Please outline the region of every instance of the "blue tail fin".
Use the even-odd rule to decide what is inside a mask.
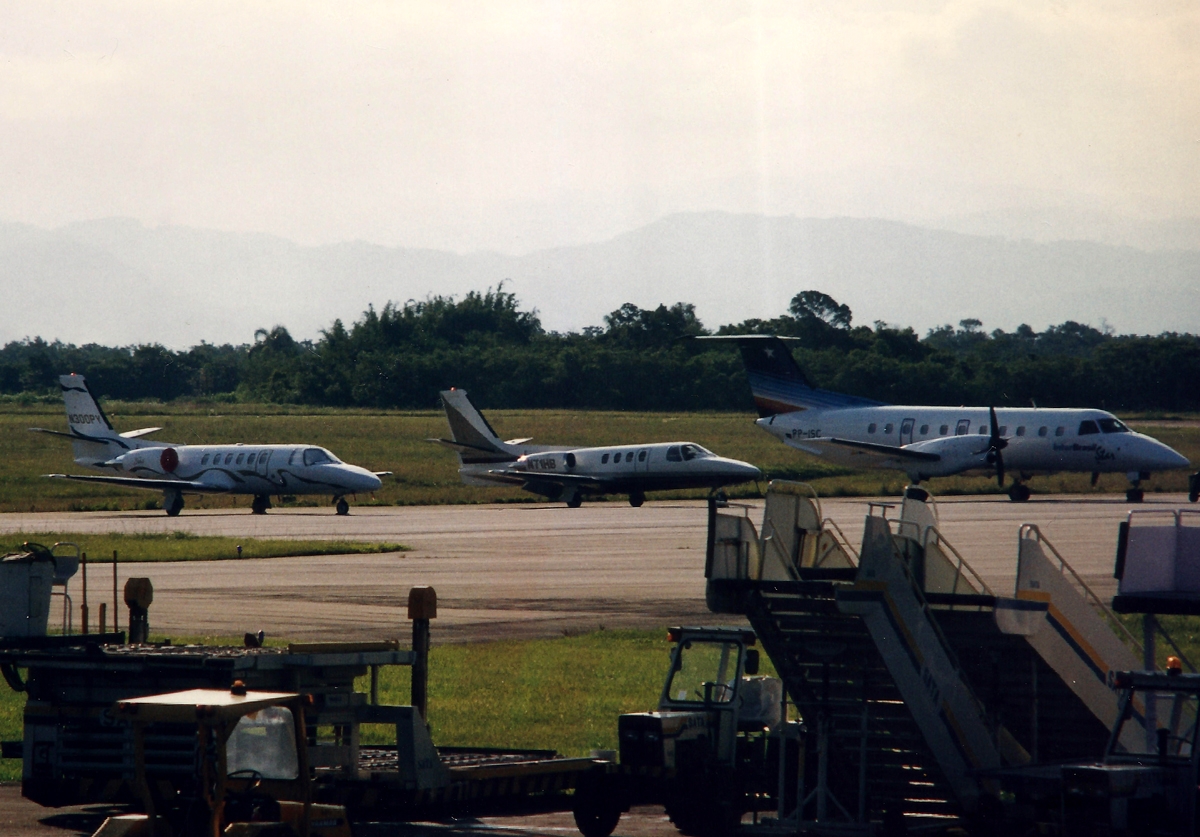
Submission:
[[[744,363],[758,413],[762,417],[805,410],[820,410],[867,406],[879,406],[882,402],[819,389],[812,387],[784,342],[774,335],[731,335],[716,337],[706,337],[698,339],[726,339],[736,341]]]

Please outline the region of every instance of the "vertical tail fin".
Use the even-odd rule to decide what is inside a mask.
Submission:
[[[88,387],[83,376],[74,374],[59,376],[69,428],[73,435],[90,439],[111,439],[118,435]]]
[[[488,422],[470,402],[465,390],[451,389],[440,393],[450,429],[452,440],[436,440],[455,449],[463,465],[471,464],[512,461],[518,457],[511,446],[502,441]]]
[[[72,441],[73,455],[77,464],[95,467],[96,463],[110,459],[130,449],[131,445],[117,433],[87,385],[84,376],[73,374],[59,376],[60,386],[63,393],[66,415]]]
[[[733,335],[714,337],[702,337],[697,339],[736,340],[745,367],[758,413],[762,417],[805,410],[818,410],[881,405],[878,401],[813,388],[784,342],[774,335]]]

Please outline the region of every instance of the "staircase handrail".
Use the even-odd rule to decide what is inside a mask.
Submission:
[[[1084,581],[1052,544],[1041,532],[1036,524],[1026,523],[1020,527],[1018,535],[1018,548],[1021,540],[1028,536],[1047,549],[1059,563],[1060,574],[1068,577],[1074,585],[1083,592],[1085,599],[1105,617],[1111,624],[1115,625],[1125,641],[1135,648],[1140,648],[1140,642],[1116,615]]]
[[[937,528],[931,526],[926,529],[924,546],[927,550],[931,538],[936,540],[939,549],[943,551],[948,550],[957,561],[956,568],[960,574],[966,575],[978,585],[979,591],[985,594],[994,596],[995,594],[983,579],[963,557],[955,547],[947,540]]]
[[[911,568],[900,553],[894,539],[891,539],[890,544],[912,591],[927,622],[933,630],[957,678],[964,686],[968,697],[974,705],[980,717],[988,723],[989,717],[986,708],[979,699],[958,659],[957,655],[944,634],[924,593],[912,572]],[[886,521],[891,529],[891,523],[903,524],[909,521]]]
[[[859,552],[853,548],[844,532],[838,524],[831,518],[828,517],[821,520],[821,527],[822,531],[830,531],[834,536],[835,541],[843,548],[852,559],[855,566],[858,565],[860,558]]]

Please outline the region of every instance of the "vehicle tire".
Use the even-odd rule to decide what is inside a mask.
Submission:
[[[348,514],[349,510],[349,503],[343,498],[339,498],[336,504],[335,508],[337,515],[344,516]]]
[[[1141,503],[1144,499],[1144,490],[1140,488],[1129,488],[1126,493],[1126,501],[1132,503]]]
[[[642,506],[645,500],[645,494],[641,491],[634,491],[629,494],[629,503],[631,507],[637,508]]]
[[[615,829],[622,814],[622,810],[601,797],[589,795],[588,799],[579,801],[573,809],[573,817],[577,827],[583,837],[609,837]]]

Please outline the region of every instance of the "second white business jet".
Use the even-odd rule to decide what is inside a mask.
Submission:
[[[781,338],[769,335],[742,335],[698,338],[735,340],[740,350],[759,415],[758,426],[798,450],[853,468],[880,468],[904,471],[914,483],[931,478],[981,470],[995,473],[1003,486],[1006,472],[1014,477],[1008,496],[1015,501],[1026,501],[1031,494],[1024,481],[1036,474],[1060,472],[1091,472],[1094,485],[1100,473],[1124,473],[1132,484],[1125,496],[1131,502],[1143,501],[1141,482],[1153,473],[1190,467],[1187,459],[1172,448],[1148,436],[1134,432],[1109,412],[1093,409],[1061,409],[912,406],[892,405],[812,387]]]
[[[261,514],[271,507],[270,496],[309,494],[331,495],[338,515],[348,514],[349,506],[345,496],[373,492],[381,487],[381,477],[391,472],[374,472],[343,462],[324,448],[308,445],[187,445],[148,440],[140,438],[161,429],[156,427],[117,433],[88,388],[82,375],[60,375],[69,429],[67,433],[37,427],[29,430],[71,439],[76,464],[110,473],[105,475],[48,475],[54,478],[99,482],[163,492],[163,507],[169,516],[178,516],[184,505],[183,494],[221,493],[253,495],[252,513]]]
[[[762,471],[748,463],[718,456],[692,441],[595,447],[527,446],[528,438],[502,441],[481,414],[471,404],[464,390],[452,389],[441,393],[452,439],[430,439],[456,451],[460,461],[460,478],[468,485],[516,484],[526,490],[578,509],[585,494],[628,494],[630,506],[641,507],[648,491],[720,487],[759,479]]]

